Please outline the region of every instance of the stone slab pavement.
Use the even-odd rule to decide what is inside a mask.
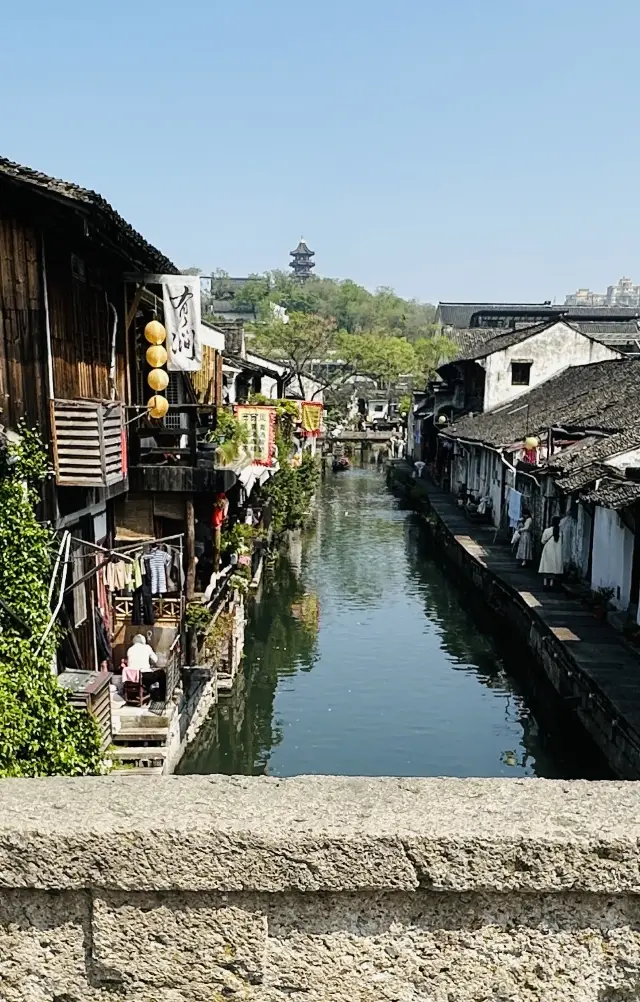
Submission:
[[[509,544],[495,540],[495,527],[468,522],[452,495],[425,479],[415,481],[415,489],[423,492],[431,507],[458,543],[505,584],[518,593],[522,599],[568,649],[573,659],[633,729],[640,735],[640,656],[609,623],[597,620],[580,602],[563,591],[545,592],[536,567],[519,567]]]

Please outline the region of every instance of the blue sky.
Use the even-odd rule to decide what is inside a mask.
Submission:
[[[318,274],[352,278],[370,287],[392,285],[403,295],[426,299],[554,299],[583,284],[598,289],[627,273],[640,282],[638,184],[640,3],[632,0],[392,0],[210,0],[206,2],[35,0],[4,7],[2,18],[0,153],[20,162],[98,190],[149,239],[182,266],[221,267],[235,275],[284,266],[301,233],[316,252]]]

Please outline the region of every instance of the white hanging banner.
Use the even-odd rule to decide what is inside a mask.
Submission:
[[[164,325],[167,331],[167,339],[166,346],[168,355],[167,370],[172,371],[198,372],[202,366],[202,348],[200,334],[201,317],[200,280],[199,276],[162,276],[164,312]]]

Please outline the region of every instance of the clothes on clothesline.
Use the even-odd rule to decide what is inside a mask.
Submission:
[[[132,582],[132,565],[129,561],[117,560],[113,560],[106,565],[105,570],[105,582],[109,591],[123,591],[131,588]]]
[[[512,488],[510,488],[508,503],[508,513],[509,527],[514,528],[517,526],[521,518],[522,512],[522,502],[523,498],[521,493]]]
[[[164,594],[168,591],[167,576],[168,569],[171,563],[171,557],[167,551],[156,547],[146,556],[145,560],[150,570],[151,578],[151,591],[153,595],[160,594]]]
[[[153,605],[150,583],[150,579],[145,575],[141,586],[135,590],[133,594],[132,617],[132,624],[152,626],[155,624],[155,616]]]

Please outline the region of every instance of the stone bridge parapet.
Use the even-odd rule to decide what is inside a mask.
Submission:
[[[0,1001],[5,1002],[217,1002],[228,999],[275,1002],[635,1002],[640,998],[640,787],[634,783],[553,782],[538,780],[377,779],[306,777],[285,780],[214,777],[120,777],[0,782]]]

